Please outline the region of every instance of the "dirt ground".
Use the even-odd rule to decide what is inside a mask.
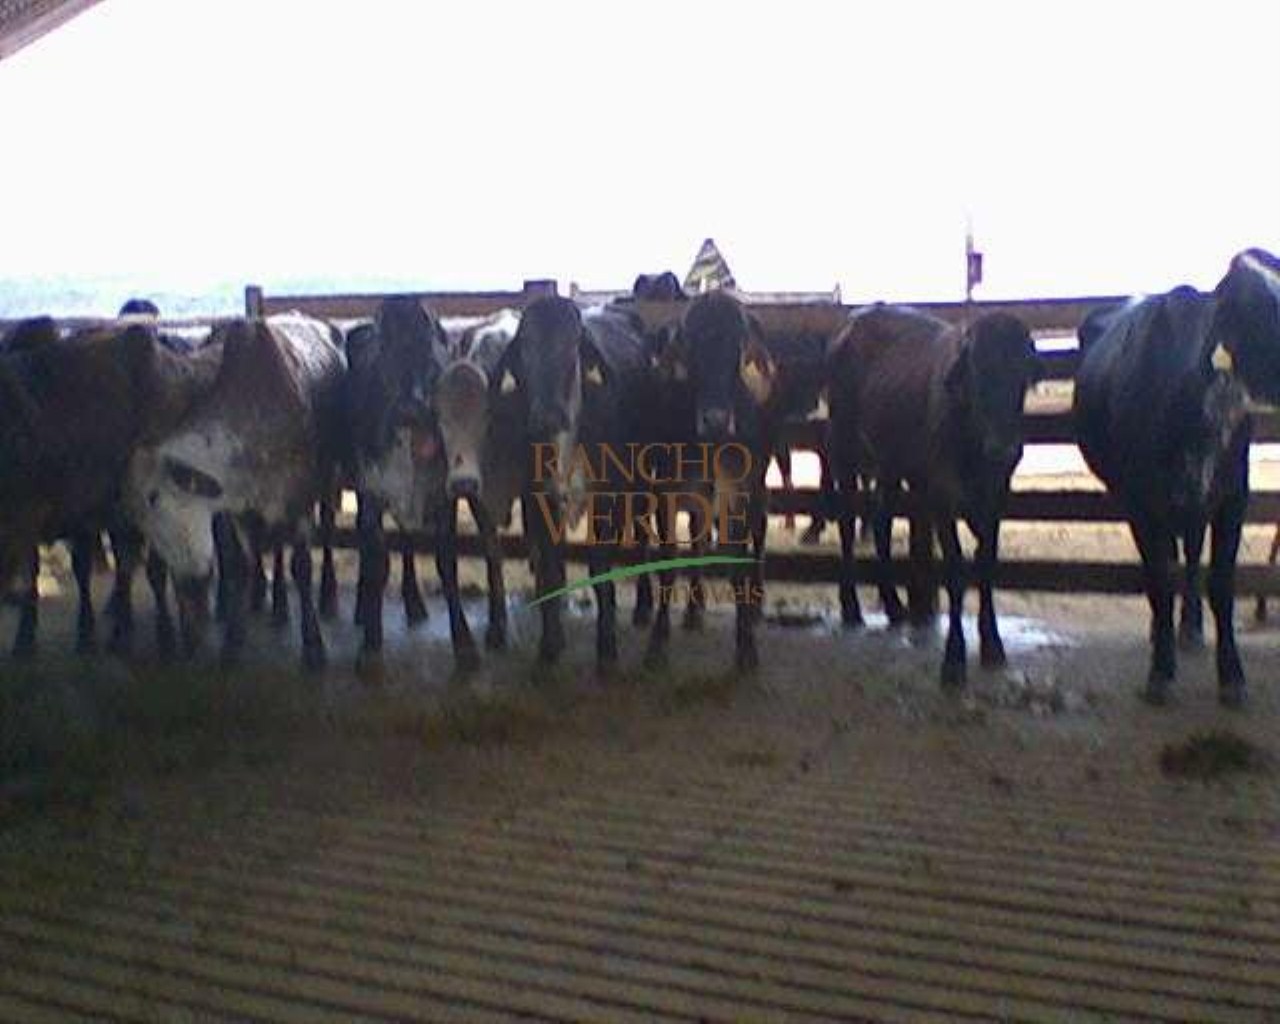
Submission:
[[[325,625],[332,664],[318,680],[296,672],[297,637],[255,621],[246,666],[224,674],[207,657],[185,669],[152,662],[142,590],[140,658],[82,664],[69,654],[73,619],[62,568],[53,565],[38,665],[0,664],[0,821],[0,1020],[233,1020],[1280,1020],[1280,645],[1241,608],[1241,643],[1254,701],[1240,714],[1218,709],[1211,652],[1183,655],[1174,706],[1152,710],[1136,698],[1146,667],[1146,610],[1138,599],[1000,594],[1009,668],[984,673],[971,655],[971,689],[958,698],[938,691],[939,631],[841,630],[830,588],[771,586],[756,676],[731,673],[731,610],[713,608],[705,632],[674,635],[670,670],[642,670],[643,634],[625,625],[620,675],[604,683],[592,672],[590,599],[574,602],[565,664],[541,676],[532,669],[537,630],[521,568],[511,564],[513,648],[464,680],[453,675],[443,605],[431,587],[431,621],[408,631],[389,587],[388,682],[375,690],[356,681],[349,581],[341,620]],[[1121,530],[1068,528],[1083,557],[1131,557]],[[1011,556],[1061,549],[1055,527],[1010,527],[1005,538]],[[469,588],[472,627],[483,636],[483,599]]]

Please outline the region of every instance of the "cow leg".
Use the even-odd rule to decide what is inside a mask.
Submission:
[[[948,597],[948,631],[941,673],[941,682],[944,688],[960,688],[966,683],[966,663],[967,653],[962,621],[965,586],[965,567],[955,519],[945,515],[938,518],[937,531],[943,554],[943,566],[945,585]]]
[[[203,579],[175,580],[174,586],[176,603],[178,610],[179,627],[181,632],[182,656],[188,659],[193,657],[200,646],[208,616],[208,578]]]
[[[1247,501],[1247,484],[1241,493],[1225,500],[1214,517],[1208,587],[1211,609],[1214,616],[1217,636],[1217,663],[1220,703],[1229,708],[1240,708],[1247,702],[1247,683],[1236,645],[1234,618],[1234,594],[1235,568]]]
[[[356,621],[362,628],[362,639],[356,665],[357,675],[369,682],[380,681],[383,673],[382,655],[383,641],[383,601],[385,588],[390,569],[390,563],[383,523],[383,509],[379,502],[362,495],[358,501],[357,526],[359,541],[359,570],[356,605]]]
[[[830,461],[826,451],[828,443],[825,437],[819,447],[818,455],[820,466],[820,489],[817,507],[811,516],[810,523],[802,535],[800,543],[804,546],[817,546],[820,542],[822,533],[828,520],[844,514],[839,505],[840,499],[836,492],[830,466]]]
[[[937,612],[937,587],[933,577],[933,524],[928,516],[918,515],[910,518],[909,541],[909,569],[908,600],[909,618],[914,625],[923,626],[931,624]]]
[[[367,567],[364,555],[364,525],[374,503],[357,491],[357,536],[358,564],[355,602],[353,612],[353,624],[360,627],[364,621],[367,579],[366,575]],[[381,510],[377,514],[380,520]]]
[[[469,504],[480,535],[486,562],[489,619],[485,639],[486,648],[490,650],[501,650],[507,646],[507,610],[506,605],[503,554],[499,536],[492,517],[487,508],[479,498],[470,498]]]
[[[1198,650],[1204,646],[1203,613],[1200,582],[1201,570],[1201,560],[1206,528],[1206,523],[1198,522],[1185,531],[1183,538],[1183,546],[1185,561],[1185,585],[1183,594],[1178,639],[1184,650]]]
[[[218,520],[215,515],[213,530],[215,541],[215,558],[217,577],[214,605],[214,615],[215,621],[225,624],[228,615],[231,596],[231,587],[228,579],[230,570],[227,558],[227,550],[223,544],[219,542],[220,532],[223,528],[218,525]],[[263,585],[265,595],[265,577]]]
[[[999,534],[1003,508],[1002,502],[996,506],[998,510],[973,524],[977,542],[975,554],[975,566],[980,599],[978,621],[980,645],[980,663],[985,668],[999,668],[1007,664],[1007,657],[999,632],[998,621],[994,604],[994,581],[999,557]]]
[[[891,547],[892,515],[889,506],[889,496],[898,489],[881,483],[875,488],[872,514],[877,562],[877,584],[883,607],[890,626],[897,626],[906,619],[906,611],[892,582],[892,552]]]
[[[548,525],[538,511],[532,492],[526,490],[521,501],[525,535],[531,538],[531,553],[534,560],[535,579],[538,595],[563,588],[565,580],[565,565],[562,553],[550,535]],[[538,660],[545,665],[556,662],[565,648],[565,637],[562,619],[562,595],[540,603],[542,628],[539,646]]]
[[[658,573],[658,608],[650,633],[644,662],[648,668],[665,668],[670,634],[670,609],[676,574],[674,570],[664,569]],[[658,534],[660,558],[666,560],[675,557],[675,513],[667,501],[660,501],[655,518]],[[694,536],[698,536],[695,528]]]
[[[1280,523],[1274,529],[1273,536],[1267,560],[1268,566],[1274,567],[1280,554]],[[1267,618],[1267,598],[1263,596],[1258,596],[1255,608],[1255,618],[1258,623],[1265,622]]]
[[[298,593],[303,668],[309,672],[317,672],[325,668],[326,656],[323,638],[320,630],[313,590],[311,541],[304,531],[302,535],[295,538],[291,556],[291,574]]]
[[[703,629],[705,618],[706,597],[703,581],[703,573],[701,567],[695,566],[688,570],[687,575],[689,590],[682,626],[687,631],[699,631]],[[705,554],[708,544],[708,525],[705,513],[701,506],[695,504],[689,511],[691,535],[694,539],[691,547],[694,555],[699,556]],[[672,533],[672,541],[674,545],[677,523],[674,516],[670,526]]]
[[[593,585],[596,602],[596,649],[597,671],[602,677],[611,674],[616,667],[618,659],[618,648],[616,624],[616,585],[610,580]],[[612,561],[610,552],[616,544],[621,527],[619,501],[599,495],[597,507],[607,501],[607,530],[597,534],[597,542],[588,546],[588,574],[593,577],[609,571]]]
[[[108,649],[113,655],[128,656],[132,650],[134,627],[132,592],[133,580],[142,557],[143,541],[141,535],[131,528],[112,532],[111,538],[115,564],[115,575],[112,631],[108,643]]]
[[[1152,618],[1151,626],[1152,658],[1144,697],[1150,704],[1159,705],[1167,704],[1176,670],[1173,620],[1174,584],[1172,559],[1173,541],[1169,530],[1144,519],[1134,519],[1131,528],[1142,559],[1145,585]]]
[[[767,539],[768,516],[767,489],[762,477],[757,489],[753,489],[748,498],[748,521],[751,527],[750,546],[755,562],[751,567],[751,583],[754,590],[753,599],[747,603],[748,609],[758,622],[764,616],[764,568]]]
[[[792,470],[792,453],[789,447],[785,445],[780,445],[775,453],[775,458],[777,462],[782,482],[782,492],[790,499],[794,492]],[[784,516],[784,529],[789,533],[795,533],[796,523],[795,513],[788,504],[788,510]]]
[[[410,539],[406,534],[401,552],[402,571],[401,576],[401,596],[407,622],[410,626],[415,626],[427,620],[429,616],[428,610],[422,595],[416,571],[415,551]]]
[[[636,627],[643,627],[649,625],[653,618],[654,602],[653,583],[651,575],[646,573],[636,578],[636,591],[635,604],[632,616],[632,624]],[[638,557],[643,563],[647,558],[647,545],[642,543],[639,549]]]
[[[236,526],[226,514],[217,514],[214,519],[215,546],[219,552],[225,589],[225,619],[221,660],[224,667],[235,667],[242,657],[247,637],[247,594],[250,571],[249,562]]]
[[[12,649],[12,656],[19,660],[27,660],[35,656],[39,614],[39,600],[38,581],[40,565],[39,546],[32,545],[27,554],[27,576],[20,600],[19,622]]]
[[[846,499],[842,501],[843,506],[837,514],[841,549],[841,562],[839,592],[842,623],[846,628],[859,628],[865,624],[856,589],[856,567],[854,547],[856,523],[851,502]]]
[[[733,568],[733,587],[735,594],[735,664],[738,672],[752,672],[759,666],[759,658],[755,640],[755,624],[761,613],[751,589],[757,585],[757,565],[735,564]],[[738,497],[748,503],[748,515],[746,528],[735,518],[727,517],[727,546],[730,554],[741,557],[749,553],[753,522],[751,514],[751,503],[754,495],[744,494]]]
[[[268,579],[263,563],[263,553],[257,538],[253,538],[250,543],[250,553],[249,558],[252,576],[251,583],[249,589],[248,606],[251,613],[256,615],[261,613],[265,610],[268,591],[271,583]],[[273,615],[275,610],[273,603]]]
[[[322,619],[333,619],[338,614],[338,587],[334,554],[334,539],[336,516],[336,504],[340,497],[340,491],[319,503],[320,540],[322,551],[322,559],[319,601],[319,613]]]
[[[436,545],[436,563],[448,610],[451,638],[457,671],[467,673],[480,667],[480,658],[466,618],[460,595],[458,581],[457,534],[458,513],[457,504],[451,501],[445,514],[441,532]]]
[[[76,653],[89,656],[96,651],[96,626],[92,595],[92,581],[96,538],[91,534],[79,533],[71,541],[72,565],[78,591],[78,603]]]
[[[272,625],[277,628],[286,628],[290,621],[288,586],[288,575],[285,568],[285,549],[283,544],[278,543],[273,546],[273,558],[271,588],[272,606]],[[259,559],[255,558],[255,566],[261,567]]]
[[[653,618],[654,600],[652,575],[647,573],[636,578],[636,595],[632,618],[633,627],[643,627],[649,625]],[[648,560],[648,554],[650,545],[647,525],[650,520],[646,517],[638,517],[632,525],[635,532],[638,560],[643,563]]]
[[[150,551],[146,559],[145,572],[153,597],[155,612],[157,649],[161,660],[170,660],[176,655],[176,639],[174,623],[169,609],[167,592],[168,572],[165,562],[155,551]]]

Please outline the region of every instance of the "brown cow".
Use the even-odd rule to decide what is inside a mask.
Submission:
[[[911,309],[877,305],[855,314],[832,340],[829,352],[830,452],[835,486],[849,493],[859,473],[875,481],[879,506],[873,517],[880,572],[879,587],[890,622],[901,621],[905,612],[889,577],[891,513],[886,500],[905,483],[925,507],[921,531],[912,528],[916,602],[927,607],[932,549],[930,522],[937,530],[944,553],[950,622],[942,673],[943,685],[962,685],[965,678],[965,643],[961,622],[964,582],[956,519],[963,516],[979,540],[976,561],[981,601],[979,624],[983,665],[1003,665],[1005,658],[991,595],[1000,520],[1013,472],[1022,454],[1022,409],[1026,390],[1040,376],[1040,366],[1028,329],[1016,318],[1001,314],[984,315],[966,332]],[[853,516],[843,510],[840,519],[843,563],[840,597],[846,623],[857,624],[862,618],[853,582]]]

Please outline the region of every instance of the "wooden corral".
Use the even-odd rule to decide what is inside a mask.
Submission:
[[[1143,589],[1138,565],[1108,562],[1005,559],[999,570],[999,584],[1008,589],[1059,592],[1136,593]],[[911,305],[957,324],[991,312],[1006,312],[1020,317],[1038,338],[1070,336],[1091,309],[1126,301],[1123,296],[990,301],[966,303],[924,302]],[[1121,523],[1124,515],[1106,492],[1065,489],[1013,492],[1006,515],[1008,520],[1084,523]],[[751,302],[752,311],[770,332],[830,336],[858,306],[819,301]],[[259,316],[294,310],[322,317],[356,319],[370,317],[385,296],[374,294],[330,296],[268,296],[256,287],[246,288],[246,311]],[[530,281],[518,291],[420,294],[441,315],[484,315],[504,306],[520,307],[538,295],[555,293],[555,282]],[[839,576],[839,556],[828,550],[771,552],[768,557],[767,577],[790,582],[832,582]],[[1071,411],[1060,400],[1055,404],[1031,403],[1025,419],[1027,445],[1074,445]],[[1236,585],[1240,594],[1280,595],[1280,571],[1260,565],[1241,565]],[[770,498],[770,512],[809,514],[817,509],[819,494],[815,489],[796,489],[790,492],[774,491]],[[1079,359],[1075,348],[1042,352],[1049,381],[1071,381]],[[1254,491],[1247,518],[1256,524],[1280,522],[1280,491]],[[793,422],[787,429],[787,439],[796,451],[817,449],[823,425],[818,419]],[[658,327],[680,316],[681,304],[641,302],[634,306],[647,323]],[[1280,416],[1268,414],[1255,417],[1255,442],[1280,442]],[[892,505],[897,515],[908,516],[913,512],[910,494],[903,494]],[[526,554],[520,537],[503,538],[510,558]],[[872,580],[873,562],[859,560],[859,579]],[[570,558],[584,561],[586,548],[571,545]],[[463,552],[478,554],[472,538],[464,538]],[[344,531],[339,540],[345,545],[354,545],[354,535]],[[428,546],[430,538],[417,534],[414,544]],[[392,537],[398,547],[405,538]]]

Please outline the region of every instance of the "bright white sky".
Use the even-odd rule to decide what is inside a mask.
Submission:
[[[714,235],[745,289],[818,289],[840,282],[847,300],[953,298],[962,294],[964,217],[971,212],[988,267],[980,297],[1127,292],[1216,282],[1232,252],[1254,244],[1280,251],[1280,2],[975,2],[604,2],[465,0],[429,4],[384,0],[108,0],[0,65],[0,177],[4,198],[0,277],[121,271],[155,273],[158,285],[212,277],[245,281],[318,274],[409,275],[428,288],[504,288],[539,275],[592,287],[627,286],[638,270],[687,269],[703,237]]]

